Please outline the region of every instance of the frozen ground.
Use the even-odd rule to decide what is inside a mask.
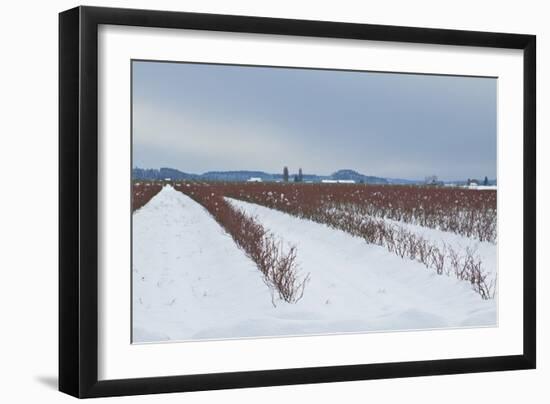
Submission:
[[[424,227],[419,225],[402,222],[389,219],[384,220],[388,222],[402,227],[409,231],[419,235],[433,244],[439,247],[448,246],[452,248],[457,252],[465,251],[468,247],[482,262],[484,272],[488,274],[488,280],[496,278],[497,270],[497,243],[485,241],[482,242],[477,239],[463,236],[455,233]]]
[[[271,209],[235,200],[230,202],[256,217],[267,228],[287,242],[298,245],[297,255],[302,275],[309,273],[311,278],[306,287],[303,299],[294,305],[278,301],[273,307],[271,294],[254,264],[202,207],[188,197],[170,187],[166,187],[133,216],[133,342],[272,336],[478,326],[496,325],[496,300],[484,301],[464,282],[445,276],[440,276],[416,262],[399,258],[383,248],[366,244],[363,240],[314,222],[299,219]]]
[[[135,213],[133,219],[133,342],[200,338],[202,333],[225,324],[239,324],[248,322],[248,313],[242,309],[252,306],[260,310],[267,310],[271,305],[268,291],[254,263],[237,248],[232,239],[201,206],[188,197],[170,187],[165,187],[147,204]]]

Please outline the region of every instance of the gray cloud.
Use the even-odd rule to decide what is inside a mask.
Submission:
[[[190,172],[214,170],[255,169],[278,173],[285,164],[292,168],[303,167],[305,172],[327,174],[341,168],[351,168],[370,175],[407,178],[422,178],[433,173],[445,179],[488,176],[494,178],[496,174],[496,79],[295,69],[145,62],[133,62],[133,126],[134,164],[143,167],[169,166]]]

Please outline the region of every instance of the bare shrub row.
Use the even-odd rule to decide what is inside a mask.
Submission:
[[[484,241],[495,242],[497,237],[497,202],[495,189],[482,191],[459,188],[385,185],[345,184],[302,184],[266,183],[221,183],[216,186],[229,196],[247,200],[277,209],[305,209],[317,211],[322,208],[329,210],[345,207],[362,216],[370,216],[395,220],[450,232]]]
[[[318,205],[310,206],[291,203],[270,203],[261,198],[256,198],[253,194],[239,193],[237,198],[234,193],[226,192],[226,195],[242,200],[259,204],[285,212],[301,218],[312,220],[363,238],[366,242],[386,247],[391,252],[400,257],[418,261],[439,274],[451,275],[461,280],[469,281],[473,290],[479,294],[483,299],[489,299],[494,297],[496,286],[494,280],[489,279],[488,274],[483,270],[481,261],[475,256],[475,252],[468,248],[463,253],[459,253],[447,244],[435,245],[421,236],[402,227],[379,218],[357,214],[355,210],[349,210],[349,205],[344,205],[339,209],[333,205],[330,209]]]
[[[132,183],[132,212],[134,212],[145,205],[162,189],[162,184],[157,182],[152,182],[147,181],[143,182],[136,182]]]
[[[423,237],[398,225],[385,222],[384,220],[370,217],[364,218],[333,211],[329,216],[325,213],[318,216],[310,216],[309,218],[339,229],[363,238],[369,243],[385,246],[391,252],[402,258],[415,260],[423,264],[428,268],[435,270],[437,274],[445,274],[449,276],[454,276],[460,280],[469,281],[473,290],[479,294],[483,299],[490,299],[494,297],[496,284],[483,269],[481,260],[475,255],[475,251],[469,248],[460,253],[447,244],[436,245]]]
[[[303,297],[305,286],[309,279],[309,274],[301,279],[298,274],[297,253],[297,246],[292,246],[285,252],[283,241],[277,238],[253,218],[247,215],[241,210],[235,208],[223,199],[223,195],[213,188],[205,184],[192,183],[174,185],[175,189],[184,193],[203,206],[214,218],[232,237],[235,242],[256,264],[263,275],[263,280],[272,293],[272,301],[275,306],[274,296],[275,292],[279,298],[289,303],[295,303]]]
[[[368,202],[336,203],[332,202],[326,205],[327,210],[338,209],[344,209],[355,215],[363,217],[368,216],[391,219],[434,229],[452,232],[459,235],[484,241],[495,242],[497,234],[496,221],[496,210],[475,208],[462,208],[451,211],[427,212],[422,207],[409,211],[393,207],[388,208],[384,208]],[[474,192],[483,193],[486,191],[471,191]]]

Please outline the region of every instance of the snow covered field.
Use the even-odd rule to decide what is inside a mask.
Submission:
[[[422,237],[435,245],[440,247],[447,246],[453,248],[456,252],[464,251],[468,248],[473,252],[474,256],[479,257],[483,264],[484,272],[488,274],[489,281],[494,279],[496,282],[497,270],[497,244],[486,241],[482,242],[476,239],[462,236],[455,233],[433,229],[413,224],[405,223],[389,219],[384,221],[397,225]]]
[[[310,275],[303,298],[294,304],[276,300],[272,305],[272,295],[255,265],[203,207],[168,185],[133,215],[133,342],[273,336],[480,326],[496,326],[497,299],[484,300],[472,290],[469,283],[436,273],[418,262],[400,258],[383,247],[369,245],[362,239],[311,221],[300,219],[272,209],[232,199],[231,204],[254,216],[261,224],[286,242],[297,245],[297,257],[301,276]],[[409,225],[428,237],[454,244],[471,243],[470,239],[440,231]],[[478,242],[480,255],[492,271],[496,271],[496,245]]]

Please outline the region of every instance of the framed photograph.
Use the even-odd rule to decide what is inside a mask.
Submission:
[[[175,12],[79,7],[59,14],[60,255],[59,390],[79,398],[524,369],[536,368],[535,227],[535,36],[527,35]]]

